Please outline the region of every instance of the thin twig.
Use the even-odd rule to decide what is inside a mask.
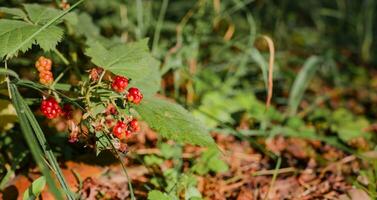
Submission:
[[[69,65],[70,63],[67,58],[64,57],[64,56],[59,50],[55,49],[53,50],[56,55],[62,60],[65,65]]]
[[[260,171],[255,172],[251,175],[254,176],[259,176],[272,175],[277,172],[275,171],[277,170],[262,170]],[[293,172],[291,173],[297,172],[297,169],[292,167],[287,167],[289,168],[283,168],[278,170],[277,173],[280,174],[286,173],[290,173]]]
[[[103,133],[108,141],[111,145],[113,151],[115,152],[116,156],[120,162],[123,170],[125,174],[127,179],[128,179],[128,185],[130,192],[131,196],[131,200],[136,200],[136,197],[135,199],[133,188],[130,177],[127,170],[124,162],[121,156],[117,150],[112,142],[110,137],[105,133]]]

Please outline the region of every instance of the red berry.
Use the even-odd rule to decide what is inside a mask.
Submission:
[[[128,101],[133,103],[135,104],[139,104],[143,98],[143,96],[138,88],[131,87],[128,91],[127,98]]]
[[[62,110],[60,106],[56,100],[52,97],[49,97],[49,98],[42,100],[40,108],[42,113],[49,119],[52,119],[58,117],[62,114]]]
[[[132,134],[132,131],[128,130],[127,131],[126,129],[125,134],[127,137]]]
[[[52,83],[54,79],[53,80],[53,75],[51,71],[41,71],[39,75],[40,80],[40,84],[41,83],[45,85],[50,85]]]
[[[46,71],[50,71],[51,69],[52,61],[50,59],[46,58],[43,56],[42,56],[36,61],[35,66],[39,72]]]
[[[135,119],[134,119],[129,122],[129,126],[131,130],[131,131],[136,132],[140,130],[140,127],[138,121]]]
[[[115,126],[114,126],[112,131],[114,135],[115,136],[120,139],[121,139],[125,136],[127,128],[127,124],[121,121],[118,121]]]
[[[115,76],[115,77],[111,85],[112,89],[115,91],[120,93],[124,91],[128,85],[128,79],[124,77],[120,76]]]

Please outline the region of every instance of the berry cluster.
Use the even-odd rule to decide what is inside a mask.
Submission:
[[[58,117],[62,115],[63,113],[62,109],[58,103],[53,97],[48,97],[50,98],[44,99],[42,100],[40,108],[41,112],[49,119],[57,118]]]
[[[120,76],[115,76],[111,84],[112,89],[117,92],[119,93],[123,93],[128,85],[129,81],[126,77]],[[143,96],[141,92],[138,88],[132,87],[130,87],[125,97],[128,101],[135,104],[139,104],[143,98]]]
[[[132,119],[128,124],[123,121],[118,121],[115,125],[112,130],[113,135],[118,138],[121,139],[122,139],[128,136],[133,132],[136,132],[140,130],[140,128],[137,120],[136,119]]]
[[[36,61],[35,66],[39,72],[39,80],[41,84],[46,85],[50,85],[53,81],[54,80],[53,75],[51,71],[52,61],[49,59],[42,56]]]
[[[98,133],[107,134],[113,145],[118,151],[124,152],[126,149],[125,141],[132,133],[140,131],[139,121],[132,115],[130,108],[141,103],[143,95],[139,89],[135,87],[129,87],[130,79],[126,77],[112,74],[99,67],[96,67],[89,70],[89,81],[82,82],[80,86],[80,95],[77,99],[75,105],[79,105],[76,108],[69,104],[64,104],[62,109],[58,102],[52,97],[43,100],[40,108],[44,116],[50,119],[54,119],[56,126],[60,131],[65,130],[69,130],[69,142],[86,141],[90,145],[98,145],[92,142],[98,140]],[[46,84],[50,84],[53,80],[51,72],[51,60],[41,56],[36,63],[36,67],[40,73],[41,83]],[[111,149],[111,145],[105,148]]]

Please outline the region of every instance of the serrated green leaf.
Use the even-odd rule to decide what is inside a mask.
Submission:
[[[87,37],[96,37],[100,36],[100,29],[94,24],[92,19],[91,16],[86,13],[82,13],[78,15],[78,22],[80,23],[75,24],[75,33],[77,33],[79,35],[83,35]]]
[[[41,46],[46,51],[50,50],[55,47],[57,43],[61,40],[63,34],[63,30],[53,25],[61,22],[62,18],[69,16],[64,16],[84,0],[79,0],[67,10],[61,11],[51,8],[34,4],[29,4],[23,5],[26,11],[29,19],[24,18],[25,21],[13,20],[5,20],[7,19],[0,20],[0,41],[2,45],[0,47],[0,59],[7,55],[6,59],[8,59],[15,55],[20,51],[24,52],[31,47],[32,44],[36,44]],[[13,13],[19,13],[21,12],[13,10]]]
[[[0,22],[0,58],[1,58],[8,54],[12,52],[12,50],[18,47],[23,41],[29,37],[39,29],[42,27],[39,25],[35,25],[21,21],[15,20],[2,19]],[[33,44],[38,44],[46,51],[53,49],[62,38],[63,34],[63,30],[61,28],[54,26],[50,26],[36,36],[31,40],[23,45],[19,50],[23,52],[27,51],[31,46]]]
[[[154,94],[160,89],[160,75],[158,69],[159,62],[151,56],[147,44],[148,40],[145,39],[140,41],[127,44],[119,44],[106,49],[102,44],[93,40],[88,41],[89,48],[86,50],[85,54],[91,58],[93,63],[116,74],[128,77],[132,79],[130,86],[138,87],[144,95],[149,96]]]
[[[23,19],[27,18],[27,16],[25,12],[21,9],[17,8],[13,8],[1,7],[0,10],[1,13],[5,13],[6,14],[15,16],[15,18],[18,18]]]
[[[207,129],[201,122],[196,119],[186,110],[181,106],[177,104],[169,102],[164,100],[151,97],[149,98],[144,98],[141,104],[135,107],[135,110],[139,113],[143,120],[144,120],[148,123],[150,127],[156,130],[164,137],[178,142],[182,142],[205,146],[214,146],[215,144],[212,138],[209,134]]]
[[[34,181],[32,183],[25,191],[23,195],[23,200],[33,200],[37,199],[37,198],[40,194],[44,188],[46,184],[46,180],[45,177],[42,176],[40,177]]]
[[[39,4],[23,4],[24,8],[29,18],[34,24],[38,24],[41,25],[45,24],[51,20],[55,17],[65,12],[51,7],[43,6]],[[63,17],[55,22],[55,24],[61,23],[64,20],[73,23],[78,21],[77,16],[75,13],[68,13]]]
[[[49,7],[44,6],[37,4],[25,4],[23,5],[25,10],[28,15],[29,19],[35,24],[43,24],[47,23],[47,22],[63,12],[64,11],[59,10]]]

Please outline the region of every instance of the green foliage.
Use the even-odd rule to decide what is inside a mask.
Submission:
[[[264,103],[259,100],[251,93],[246,93],[241,90],[235,90],[230,93],[219,91],[208,92],[202,96],[201,105],[197,109],[193,111],[193,115],[204,121],[207,126],[214,128],[225,123],[235,125],[239,119],[233,117],[235,113],[240,112],[247,113],[250,118],[257,121],[276,120],[280,121],[283,119],[282,114],[277,111],[273,108],[271,108],[267,111]]]
[[[127,45],[121,44],[115,45],[109,48],[105,48],[101,43],[91,40],[89,40],[88,45],[89,47],[86,51],[86,55],[90,57],[93,63],[99,66],[116,74],[125,76],[131,78],[131,86],[134,85],[138,87],[144,95],[149,96],[155,94],[159,90],[160,86],[160,77],[158,69],[158,62],[150,55],[148,47],[148,40],[145,39],[140,41],[126,44]]]
[[[142,118],[144,120],[154,129],[158,131],[163,137],[179,142],[185,142],[193,144],[207,146],[211,146],[215,145],[214,141],[209,134],[206,128],[201,122],[196,119],[187,111],[181,106],[162,99],[154,98],[145,98],[140,105],[135,107],[135,109]]]
[[[174,200],[173,198],[169,197],[170,196],[160,191],[156,190],[153,190],[149,192],[148,195],[148,200]]]
[[[157,156],[153,155],[148,155],[144,157],[144,163],[148,166],[154,165],[158,165],[162,164],[164,160],[161,158]]]
[[[24,10],[13,8],[1,8],[1,11],[14,16],[16,19],[0,19],[0,43],[2,44],[0,48],[0,58],[6,56],[10,57],[17,55],[18,51],[25,52],[33,45],[31,44],[39,45],[43,50],[48,51],[54,49],[58,42],[60,42],[63,36],[63,30],[55,25],[60,22],[57,17],[62,16],[67,12],[60,11],[56,9],[36,4],[24,4]],[[56,21],[54,25],[42,27],[53,21]]]
[[[228,166],[224,161],[220,159],[220,154],[218,150],[213,148],[210,148],[203,153],[198,161],[193,165],[192,170],[200,175],[202,175],[206,174],[211,171],[211,172],[220,173],[225,172],[228,170]]]
[[[331,116],[329,119],[330,126],[331,130],[337,133],[340,139],[347,141],[359,137],[363,137],[367,139],[370,139],[371,135],[367,132],[362,130],[370,126],[369,121],[362,117],[357,117],[355,116],[350,112],[345,109],[340,108],[331,114]]]
[[[32,182],[32,183],[25,191],[23,195],[23,200],[33,200],[37,199],[40,194],[43,190],[46,184],[46,180],[45,177],[42,176],[40,177]]]
[[[364,170],[362,170],[361,169],[360,174],[353,184],[358,188],[362,189],[362,190],[366,191],[371,198],[376,199],[377,197],[377,162],[375,158],[370,159],[370,157],[367,161],[368,166],[369,167]]]
[[[96,134],[96,154],[97,156],[102,152],[100,151],[108,150],[111,145],[109,141],[106,137],[103,132],[98,131],[94,134]]]

